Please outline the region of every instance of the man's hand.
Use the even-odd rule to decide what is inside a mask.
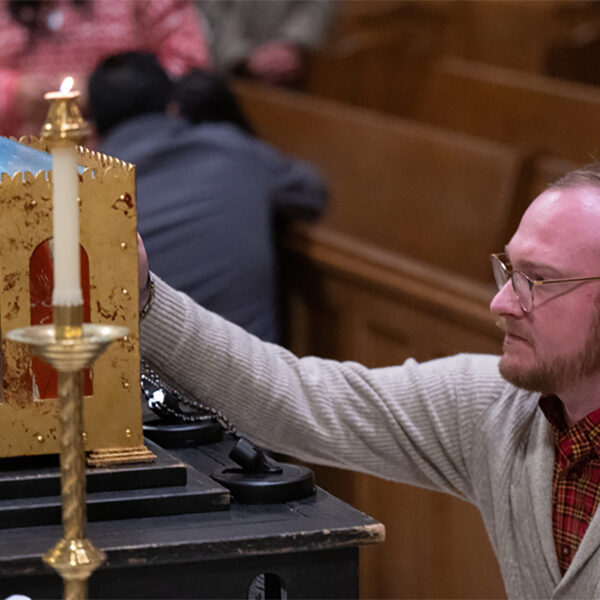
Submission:
[[[139,298],[139,310],[141,311],[147,303],[150,297],[150,285],[148,276],[149,272],[147,255],[145,249],[141,236],[137,233],[138,251],[138,276]]]

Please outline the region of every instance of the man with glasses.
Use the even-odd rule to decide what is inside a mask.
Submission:
[[[478,505],[498,558],[509,598],[600,598],[600,519],[593,520],[600,492],[600,162],[569,173],[532,202],[504,253],[491,256],[494,275],[499,289],[489,308],[505,332],[502,357],[464,354],[422,363],[410,359],[401,366],[370,369],[355,363],[324,360],[313,357],[298,358],[279,346],[266,344],[208,312],[156,280],[155,294],[141,328],[142,352],[146,360],[189,393],[223,412],[259,444],[311,461],[352,469],[453,494]],[[147,268],[141,251],[141,303],[148,302]]]

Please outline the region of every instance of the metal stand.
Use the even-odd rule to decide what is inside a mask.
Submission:
[[[90,575],[105,559],[104,552],[95,548],[86,537],[85,462],[83,418],[82,370],[100,356],[111,342],[126,335],[128,331],[126,327],[89,324],[83,324],[78,331],[65,333],[64,326],[45,325],[35,326],[10,331],[7,335],[9,339],[29,346],[34,354],[42,358],[58,371],[58,393],[60,405],[60,453],[63,538],[44,555],[44,560],[62,576],[64,585],[64,598],[68,600],[84,600],[87,596],[87,581]]]

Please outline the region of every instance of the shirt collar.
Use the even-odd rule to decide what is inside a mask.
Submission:
[[[569,427],[565,419],[563,405],[559,398],[554,395],[546,395],[540,397],[539,404],[540,408],[554,431],[556,448],[559,467],[567,469],[581,461],[600,457],[600,409],[595,410],[576,423]]]

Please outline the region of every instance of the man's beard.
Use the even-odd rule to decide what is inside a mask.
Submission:
[[[590,331],[583,347],[580,351],[567,355],[559,356],[550,361],[542,362],[529,368],[507,364],[502,356],[499,365],[499,371],[503,378],[514,385],[527,390],[545,393],[555,393],[575,383],[578,379],[590,376],[600,371],[600,303],[596,302],[598,311],[591,326]]]

